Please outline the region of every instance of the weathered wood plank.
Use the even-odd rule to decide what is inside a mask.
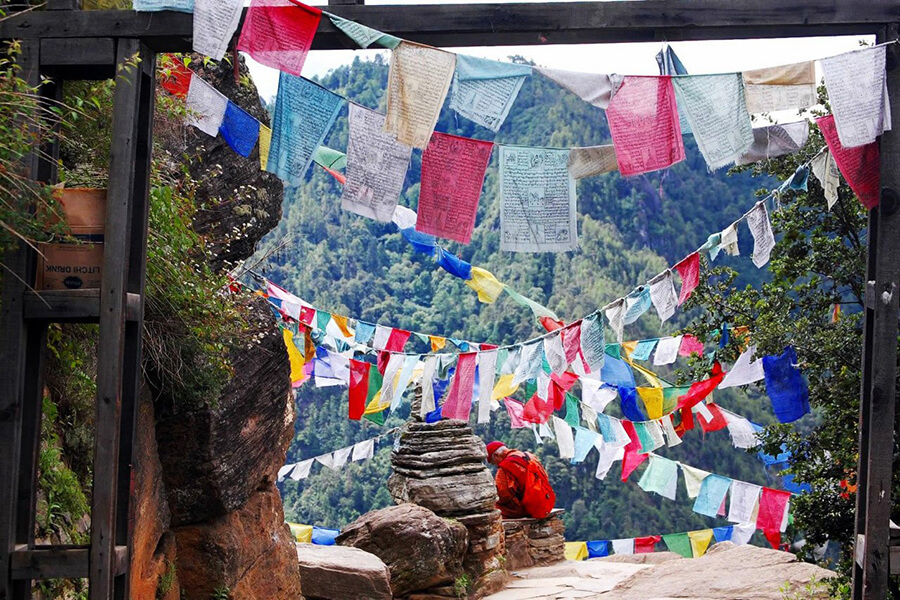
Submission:
[[[138,124],[142,70],[133,60],[140,55],[141,43],[135,39],[119,39],[117,51],[117,64],[121,65],[113,101],[114,113],[112,128],[105,233],[103,273],[100,303],[100,336],[98,348],[97,398],[96,402],[90,564],[90,600],[107,600],[113,596],[115,571],[116,513],[118,485],[121,405],[122,401],[129,247],[130,240]]]
[[[12,579],[19,580],[69,579],[88,577],[89,561],[90,550],[89,546],[68,545],[27,547],[27,545],[18,545],[11,556],[10,568]],[[116,574],[123,574],[127,568],[127,548],[117,545],[114,549]]]
[[[46,38],[41,40],[41,61],[42,67],[82,67],[95,65],[113,67],[116,59],[115,42],[112,38],[105,37],[103,38]],[[74,79],[70,75],[68,79]]]
[[[867,279],[874,282],[875,296],[874,308],[866,308],[865,315],[863,370],[860,415],[860,463],[858,467],[857,540],[864,539],[863,547],[856,549],[863,562],[853,568],[853,597],[857,600],[875,600],[887,597],[890,568],[890,533],[893,445],[894,441],[897,364],[898,311],[900,304],[900,211],[900,134],[888,131],[881,138],[881,197],[879,206],[871,210],[869,218]],[[895,53],[888,71],[888,90],[893,110],[900,110],[900,71]],[[895,39],[899,29],[894,24],[878,37],[883,40]],[[891,47],[888,51],[896,53],[898,49]]]
[[[149,195],[153,138],[153,122],[155,107],[155,55],[145,49],[142,64],[147,67],[142,73],[141,78],[135,165],[132,196],[131,231],[127,288],[130,296],[142,298],[145,292],[147,244],[149,213]],[[143,320],[142,306],[138,305],[134,319],[128,321],[125,330],[119,466],[119,485],[117,503],[117,516],[116,543],[129,550],[132,548],[132,515],[134,508],[134,500],[131,487],[128,483],[132,480],[135,465],[133,449],[141,384],[141,363]],[[130,577],[125,574],[116,577],[114,595],[117,600],[128,600],[130,596]],[[127,553],[122,559],[127,565],[129,558]]]
[[[100,313],[100,289],[89,289],[87,290],[56,290],[36,292],[26,291],[24,295],[24,318],[29,321],[42,321],[58,323],[98,323]],[[129,293],[126,299],[126,321],[138,320],[142,310],[141,295]]]
[[[25,244],[19,244],[17,248],[3,256],[4,265],[11,271],[4,274],[0,307],[0,403],[0,483],[0,533],[0,598],[12,598],[24,591],[25,586],[17,584],[12,580],[8,567],[11,555],[19,541],[17,537],[19,508],[18,503],[18,485],[20,474],[23,415],[24,380],[27,334],[23,313],[22,296],[26,288],[24,280],[33,280],[33,273],[29,271],[35,262]],[[35,40],[22,43],[22,53],[18,59],[23,68],[22,77],[35,86],[39,81],[39,44]],[[42,163],[37,152],[33,152],[27,160],[33,176],[37,177]]]
[[[334,13],[397,36],[438,46],[453,46],[541,44],[703,39],[786,37],[814,35],[875,33],[885,23],[900,21],[900,4],[892,0],[835,0],[831,2],[764,0],[737,3],[730,0],[660,0],[652,2],[630,0],[621,2],[565,2],[554,4],[552,10],[541,4],[452,4],[400,6],[338,5],[329,8]],[[141,39],[156,51],[189,51],[192,32],[192,15],[173,12],[138,13],[130,11],[73,11],[66,13],[32,12],[12,17],[0,24],[0,38],[136,37]],[[322,19],[313,47],[317,49],[345,48],[346,39],[327,19]]]

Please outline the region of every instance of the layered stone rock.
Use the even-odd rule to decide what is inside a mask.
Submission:
[[[393,473],[388,480],[388,489],[396,502],[411,502],[427,508],[444,517],[453,517],[468,529],[468,545],[463,563],[465,590],[455,589],[452,594],[466,593],[477,598],[502,588],[508,578],[503,562],[505,547],[500,512],[495,509],[497,495],[493,477],[485,465],[486,451],[484,444],[464,421],[443,420],[434,423],[410,422],[401,431],[398,444],[392,454]],[[430,590],[432,596],[439,597],[446,594],[447,590]],[[413,411],[419,400],[417,391]]]
[[[390,571],[383,561],[375,555],[358,548],[341,546],[326,546],[303,543],[297,543],[297,550],[304,595],[307,600],[391,600],[393,596],[390,584]]]
[[[502,521],[505,539],[506,551],[506,569],[511,570],[554,564],[565,559],[565,528],[561,518],[564,511],[560,509],[554,509],[548,517],[544,519],[525,518],[521,519],[506,519]]]
[[[390,586],[395,597],[402,597],[416,591],[443,586],[452,586],[463,573],[463,560],[468,544],[468,534],[466,528],[456,521],[441,518],[430,510],[414,504],[405,503],[364,514],[343,529],[336,539],[337,544],[357,548],[375,555],[385,563],[390,571]]]

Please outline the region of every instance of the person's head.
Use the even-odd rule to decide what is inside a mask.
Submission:
[[[498,466],[510,451],[501,441],[492,441],[486,446],[487,452],[488,462]]]

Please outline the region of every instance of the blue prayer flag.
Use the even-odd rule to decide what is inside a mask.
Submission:
[[[376,329],[376,325],[362,321],[357,321],[354,339],[356,343],[366,344],[372,337]]]
[[[610,356],[608,353],[601,369],[600,378],[603,382],[611,386],[636,388],[636,386],[633,372],[629,365],[623,360]]]
[[[796,365],[798,360],[794,349],[789,345],[781,356],[763,356],[763,364],[767,394],[769,395],[776,418],[782,423],[790,423],[810,412],[807,384]]]
[[[289,184],[296,184],[301,181],[308,168],[315,150],[319,147],[330,129],[344,102],[343,98],[308,80],[285,72],[281,72],[272,127],[272,137],[266,170],[274,174]]]
[[[612,425],[612,419],[608,415],[601,413],[597,415],[599,428],[604,440],[607,444],[614,444],[618,442],[615,430]]]
[[[650,340],[643,340],[638,343],[631,355],[632,360],[640,360],[644,361],[649,360],[650,356],[658,341],[657,339],[652,339]]]
[[[402,236],[412,245],[414,250],[418,252],[433,256],[435,252],[436,244],[436,240],[434,236],[416,231],[413,227],[400,230]]]
[[[713,529],[714,536],[717,543],[725,541],[730,541],[732,536],[733,530],[733,526],[729,525],[730,526],[717,527]]]
[[[227,104],[222,124],[219,131],[223,138],[234,151],[245,157],[249,156],[256,144],[259,136],[260,125],[259,121],[235,104],[229,100]]]
[[[609,556],[609,545],[610,543],[607,539],[602,541],[590,541],[586,542],[588,553],[588,558],[595,558]]]
[[[440,246],[436,246],[435,258],[439,266],[449,273],[462,279],[467,280],[471,279],[471,264],[461,259],[447,251]]]
[[[579,426],[575,428],[575,436],[574,443],[575,449],[574,456],[571,461],[573,465],[584,461],[596,441],[599,434],[588,429]]]
[[[649,420],[648,416],[642,412],[638,405],[637,400],[638,396],[636,388],[632,387],[618,387],[620,399],[620,404],[623,415],[630,421],[637,422]]]
[[[335,538],[339,535],[339,530],[328,529],[315,526],[314,525],[312,533],[312,543],[318,545],[335,545]]]
[[[725,498],[732,481],[732,479],[715,474],[711,474],[703,479],[700,490],[693,507],[693,511],[710,517],[716,517],[720,507]]]

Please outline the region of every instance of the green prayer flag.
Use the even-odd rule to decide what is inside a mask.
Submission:
[[[605,353],[617,359],[621,359],[621,346],[617,343],[612,344],[608,344],[607,343]]]
[[[331,320],[331,314],[325,311],[317,310],[316,313],[316,328],[321,331],[326,331],[327,326]]]
[[[526,400],[531,398],[535,394],[537,390],[537,385],[535,380],[527,380],[525,383],[525,396]]]
[[[334,170],[340,170],[346,168],[347,162],[347,155],[337,150],[321,145],[313,152],[312,160],[319,165]]]
[[[522,306],[530,308],[536,317],[548,317],[556,321],[560,320],[556,314],[549,309],[538,303],[516,292],[508,286],[504,288],[504,289],[513,300]]]
[[[383,426],[385,421],[384,411],[376,413],[368,414],[363,414],[364,418],[378,425]]]
[[[692,558],[693,556],[691,545],[687,532],[681,532],[683,533],[667,534],[662,536],[663,539],[669,551],[673,552],[680,555],[685,558]]]
[[[565,420],[572,428],[576,428],[580,427],[579,401],[577,397],[567,391],[566,396],[566,411]]]
[[[323,11],[337,28],[344,33],[358,45],[363,48],[368,48],[370,45],[375,44],[390,49],[396,48],[402,40],[394,36],[387,34],[356,22],[348,20],[333,14]]]

